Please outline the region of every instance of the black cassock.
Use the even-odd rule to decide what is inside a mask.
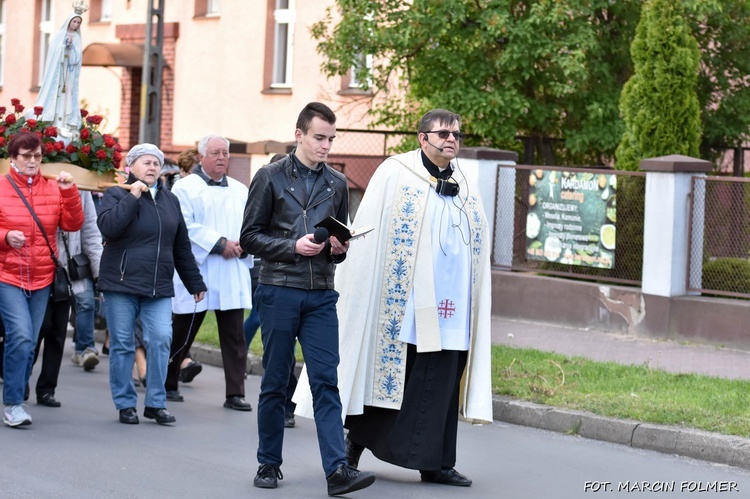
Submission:
[[[396,410],[365,406],[362,415],[346,417],[345,427],[349,429],[348,437],[354,443],[365,446],[380,460],[406,468],[420,470],[436,470],[455,467],[458,414],[458,402],[460,382],[466,364],[468,351],[444,350],[436,352],[417,353],[415,345],[409,344],[407,348],[407,358],[404,395],[401,410]]]

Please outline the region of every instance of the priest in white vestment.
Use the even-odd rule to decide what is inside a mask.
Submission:
[[[457,160],[462,135],[459,115],[439,108],[422,116],[419,126],[420,149],[385,159],[371,179],[353,222],[354,228],[371,225],[376,231],[352,242],[348,258],[336,272],[336,288],[341,293],[338,305],[340,340],[339,388],[347,429],[347,458],[355,468],[365,447],[379,459],[420,472],[422,481],[458,486],[471,486],[471,480],[455,470],[458,415],[473,423],[491,423],[492,415],[490,356],[490,245],[488,227],[477,186],[468,184]],[[312,409],[307,392],[299,388],[295,398],[299,415],[309,416]],[[308,386],[302,379],[298,387]]]

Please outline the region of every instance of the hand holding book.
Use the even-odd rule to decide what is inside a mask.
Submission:
[[[363,226],[355,229],[351,229],[346,225],[331,216],[330,216],[314,226],[317,228],[323,227],[328,230],[330,236],[335,236],[339,241],[343,243],[351,239],[355,239],[368,233],[374,229],[370,226]]]

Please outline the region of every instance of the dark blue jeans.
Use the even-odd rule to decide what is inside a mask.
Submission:
[[[339,294],[334,290],[307,290],[259,284],[254,297],[261,319],[261,331],[264,349],[263,360],[264,374],[262,378],[258,407],[259,446],[257,456],[259,463],[281,466],[284,429],[286,390],[294,360],[295,340],[299,340],[305,359],[313,401],[313,407],[323,468],[327,476],[334,472],[345,460],[342,408],[337,385],[337,367],[339,363],[338,344],[338,324],[336,305]]]

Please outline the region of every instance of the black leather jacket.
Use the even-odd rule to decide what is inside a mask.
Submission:
[[[138,199],[122,188],[114,187],[107,189],[101,201],[97,222],[105,242],[102,254],[98,284],[99,290],[126,293],[149,297],[174,297],[173,276],[175,269],[191,294],[207,290],[193,255],[186,225],[177,198],[163,186],[159,178],[156,198],[152,198],[150,191],[142,193]],[[132,183],[137,179],[131,174],[127,183]]]
[[[344,223],[348,223],[348,186],[344,175],[325,164],[308,200],[305,185],[291,156],[295,152],[258,170],[251,183],[240,239],[243,250],[262,259],[258,283],[305,289],[334,289],[335,264],[344,260],[346,254],[331,256],[330,243],[315,257],[306,257],[295,253],[295,244],[300,237],[314,232],[314,225],[331,215]]]

